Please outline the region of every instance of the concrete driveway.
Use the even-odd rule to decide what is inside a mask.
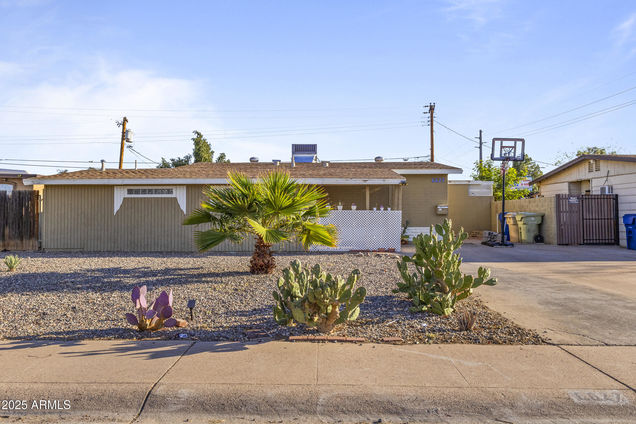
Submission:
[[[583,246],[517,245],[513,248],[491,248],[475,242],[468,242],[460,249],[464,259],[463,268],[465,272],[475,272],[480,265],[490,267],[494,276],[498,277],[499,285],[481,288],[476,291],[490,307],[525,327],[534,329],[547,339],[557,344],[606,345],[636,345],[636,251],[612,246]]]

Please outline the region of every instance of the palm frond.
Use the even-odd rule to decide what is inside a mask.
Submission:
[[[257,221],[249,218],[248,217],[247,221],[258,235],[267,243],[274,244],[288,239],[289,235],[284,231],[279,229],[275,229],[267,228]]]
[[[224,241],[229,238],[228,234],[212,230],[208,230],[204,231],[196,231],[194,237],[195,243],[198,249],[202,252],[210,249],[220,244]]]
[[[330,247],[335,247],[337,240],[337,230],[335,226],[331,225],[325,225],[308,222],[302,224],[303,228],[300,234],[300,239],[306,251],[312,244],[318,244]]]
[[[189,216],[185,218],[182,224],[185,225],[194,225],[206,223],[209,223],[213,215],[208,211],[201,208],[202,209],[197,209],[192,212]]]

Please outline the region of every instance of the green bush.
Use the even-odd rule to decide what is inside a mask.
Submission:
[[[396,263],[404,281],[397,283],[398,288],[392,291],[406,293],[413,305],[410,310],[414,312],[421,311],[428,311],[440,315],[448,315],[453,312],[456,302],[466,298],[472,294],[474,289],[482,285],[496,285],[496,278],[490,278],[490,269],[480,267],[476,278],[468,274],[462,274],[460,270],[461,256],[455,251],[460,248],[468,235],[461,227],[458,235],[452,232],[452,221],[446,218],[443,224],[434,226],[435,235],[431,226],[431,235],[420,234],[412,240],[417,252],[412,257],[404,256]],[[409,273],[409,264],[413,264],[415,272]]]
[[[8,255],[4,258],[4,262],[8,268],[8,271],[15,271],[19,265],[21,261],[21,259],[16,255]]]
[[[353,270],[346,281],[342,276],[333,276],[322,271],[320,265],[316,265],[310,269],[302,266],[300,261],[294,260],[289,267],[283,270],[283,276],[278,281],[278,291],[273,291],[273,296],[276,302],[274,309],[274,318],[279,325],[292,325],[296,322],[304,324],[309,327],[316,327],[321,333],[329,333],[338,325],[356,319],[359,314],[359,306],[366,296],[366,290],[363,286],[354,290],[356,283],[360,277],[360,270]]]

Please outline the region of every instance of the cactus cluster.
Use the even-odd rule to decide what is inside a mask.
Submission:
[[[15,271],[19,265],[21,261],[21,257],[20,259],[17,255],[8,255],[4,257],[4,262],[8,269],[8,271]]]
[[[159,330],[165,327],[184,327],[187,323],[183,320],[179,320],[172,317],[173,313],[172,304],[173,299],[172,290],[168,293],[164,291],[157,297],[150,307],[148,307],[146,297],[147,289],[145,285],[140,287],[134,287],[131,296],[132,301],[137,311],[136,315],[131,313],[126,313],[126,318],[129,323],[138,327],[139,331],[143,331],[147,330],[154,331]]]
[[[482,285],[496,285],[496,278],[490,278],[490,269],[479,267],[477,277],[467,274],[462,274],[460,270],[461,258],[457,251],[462,245],[468,234],[461,228],[458,234],[453,233],[451,220],[446,219],[442,225],[438,224],[431,228],[431,234],[420,234],[412,240],[417,252],[412,257],[404,256],[396,263],[404,282],[398,282],[394,292],[406,293],[412,302],[411,311],[429,311],[436,314],[447,316],[453,312],[456,302],[466,298],[472,294],[474,289]],[[413,264],[415,271],[411,273],[409,269],[409,264]]]
[[[300,261],[294,260],[289,267],[283,270],[283,275],[278,281],[278,291],[273,291],[273,296],[276,302],[274,309],[274,318],[279,325],[292,325],[296,322],[304,324],[309,327],[316,327],[321,333],[329,333],[338,325],[356,319],[360,311],[359,307],[366,295],[366,289],[362,287],[354,288],[360,277],[360,271],[355,269],[346,280],[341,276],[333,276],[322,271],[320,265],[316,265],[310,269],[302,266]]]

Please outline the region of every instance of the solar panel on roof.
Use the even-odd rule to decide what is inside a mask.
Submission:
[[[307,156],[301,155],[297,155],[293,157],[296,163],[313,163],[314,161],[314,156]]]

